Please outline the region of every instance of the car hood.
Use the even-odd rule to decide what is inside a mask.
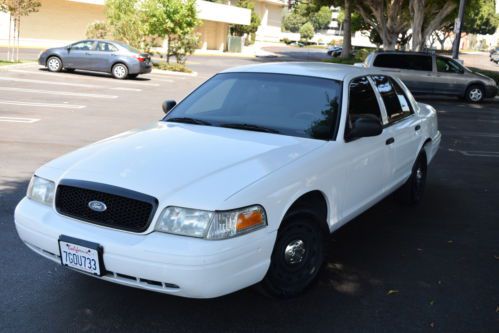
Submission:
[[[325,141],[225,128],[175,123],[158,122],[142,129],[134,130],[109,138],[70,153],[48,163],[36,173],[41,176],[47,175],[51,179],[74,179],[90,181],[122,187],[151,195],[174,204],[203,209],[212,209],[236,192],[323,145]]]

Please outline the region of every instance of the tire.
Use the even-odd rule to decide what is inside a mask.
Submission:
[[[296,296],[305,291],[316,279],[324,260],[325,247],[324,234],[317,219],[312,213],[300,212],[288,214],[278,231],[276,242],[272,253],[270,266],[264,279],[258,286],[259,290],[265,295],[282,298],[288,298]]]
[[[425,190],[427,174],[427,160],[425,152],[421,152],[413,166],[411,175],[404,185],[396,192],[397,197],[399,198],[402,203],[409,205],[415,205],[421,202],[424,191]]]
[[[485,91],[484,87],[480,85],[472,85],[467,88],[465,95],[466,100],[471,103],[478,103],[482,102],[485,97],[486,92]]]
[[[128,70],[127,66],[121,63],[117,63],[112,67],[112,71],[111,71],[114,78],[119,79],[126,79],[128,75]]]
[[[48,58],[46,62],[46,66],[50,72],[61,72],[63,68],[63,64],[61,59],[59,57],[55,56],[52,56]]]
[[[139,74],[128,74],[128,78],[132,78],[133,79],[137,78]]]

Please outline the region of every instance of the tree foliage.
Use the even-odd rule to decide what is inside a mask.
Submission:
[[[313,26],[315,30],[327,29],[328,26],[331,21],[332,13],[329,6],[323,5],[321,6],[318,2],[306,0],[295,2],[290,12],[284,17],[283,24],[283,29],[292,32],[299,32],[300,29],[305,23],[310,22]]]
[[[499,17],[495,11],[495,4],[494,0],[468,0],[463,24],[463,32],[473,34],[494,34],[499,26]]]
[[[100,21],[95,21],[87,26],[86,34],[86,38],[91,39],[104,39],[109,38],[109,29],[108,25],[104,22]]]
[[[146,48],[146,31],[144,11],[141,7],[141,0],[106,0],[106,14],[107,22],[111,28],[111,32],[114,38],[125,42],[134,47],[142,49]]]
[[[305,41],[308,41],[313,38],[313,37],[315,33],[314,28],[311,22],[307,22],[301,27],[299,32],[300,34],[300,38]]]

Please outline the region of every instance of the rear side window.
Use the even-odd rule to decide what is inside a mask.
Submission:
[[[115,52],[119,50],[113,45],[105,42],[104,42],[99,42],[97,46],[97,51],[106,52]]]
[[[378,75],[372,77],[375,83],[376,87],[382,98],[386,109],[389,123],[399,120],[413,113],[411,105],[408,99],[405,95],[401,87],[392,79],[386,76],[382,76]]]
[[[429,55],[398,54],[378,54],[374,61],[373,65],[376,67],[395,68],[400,69],[404,69],[424,71],[432,71],[432,57]]]

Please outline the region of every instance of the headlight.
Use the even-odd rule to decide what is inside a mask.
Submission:
[[[48,205],[52,205],[54,198],[55,187],[55,183],[49,180],[39,177],[35,175],[32,178],[28,187],[27,196],[28,198],[41,203]]]
[[[168,207],[163,211],[155,228],[158,231],[180,235],[210,239],[225,239],[256,230],[267,225],[266,215],[264,209],[260,206],[256,205],[240,209],[228,211],[207,211],[176,207]]]

